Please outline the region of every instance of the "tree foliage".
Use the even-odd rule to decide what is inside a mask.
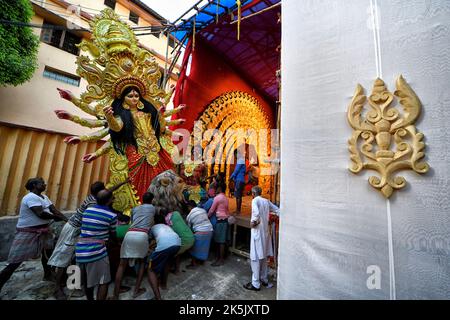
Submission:
[[[12,85],[16,86],[29,80],[32,76],[37,67],[37,56],[39,45],[39,38],[33,33],[31,28],[23,25],[13,25],[6,23],[9,21],[24,23],[29,23],[33,15],[32,3],[28,0],[0,0],[0,66],[0,85]]]

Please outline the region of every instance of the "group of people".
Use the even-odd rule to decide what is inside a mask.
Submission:
[[[215,267],[225,264],[226,248],[231,238],[230,225],[233,219],[228,207],[228,199],[225,193],[226,187],[222,175],[214,176],[209,189],[198,204],[191,200],[185,203],[186,212],[170,211],[164,208],[153,206],[153,194],[146,192],[142,198],[142,204],[132,209],[129,227],[123,239],[117,239],[116,227],[119,213],[112,208],[114,197],[113,192],[127,181],[107,190],[103,182],[95,182],[91,187],[90,194],[68,220],[43,193],[46,187],[45,181],[41,178],[30,178],[25,187],[30,191],[22,200],[15,236],[9,253],[8,264],[0,274],[0,291],[5,284],[22,262],[41,256],[45,280],[55,280],[55,297],[62,300],[67,298],[64,292],[66,269],[75,262],[81,270],[83,293],[88,300],[94,300],[94,290],[97,286],[96,300],[104,300],[108,298],[109,283],[114,279],[113,295],[108,299],[119,299],[119,294],[130,288],[122,286],[122,279],[128,265],[134,269],[137,275],[133,295],[133,299],[146,291],[141,286],[145,274],[156,299],[161,299],[160,287],[165,290],[170,269],[176,274],[180,271],[180,256],[188,251],[192,259],[186,269],[195,269],[207,261],[212,240],[217,244],[217,258],[211,265]],[[253,275],[250,283],[243,286],[250,290],[259,290],[261,284],[270,286],[267,276],[267,256],[272,254],[268,232],[268,220],[270,211],[278,214],[279,210],[269,201],[261,197],[261,187],[255,186],[252,190],[253,198],[252,204],[250,257]],[[50,226],[51,221],[66,221],[55,246]],[[120,260],[116,266],[112,265],[111,248],[120,245]]]

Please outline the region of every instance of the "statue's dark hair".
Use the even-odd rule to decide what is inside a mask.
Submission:
[[[141,101],[145,107],[140,111],[151,114],[152,124],[156,136],[159,142],[160,130],[160,124],[157,109],[149,102],[143,98],[138,88],[133,86],[131,87],[127,87],[123,92],[120,98],[114,100],[112,104],[112,108],[115,116],[120,116],[123,123],[123,128],[118,133],[110,129],[109,131],[115,151],[120,154],[125,154],[125,149],[127,145],[134,145],[137,149],[137,143],[134,135],[135,129],[132,118],[131,111],[123,108],[125,96],[133,90],[138,91]]]

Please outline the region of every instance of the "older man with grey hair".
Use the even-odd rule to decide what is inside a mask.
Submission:
[[[262,190],[260,186],[254,186],[252,189],[252,213],[251,220],[250,255],[252,274],[252,281],[243,286],[246,289],[255,291],[259,291],[261,283],[267,287],[273,286],[268,282],[267,261],[267,257],[273,256],[273,249],[269,234],[269,215],[271,212],[279,216],[279,208],[266,199],[261,196]]]

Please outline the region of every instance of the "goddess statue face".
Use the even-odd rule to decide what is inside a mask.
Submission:
[[[131,90],[124,98],[125,103],[131,107],[137,107],[137,106],[139,102],[139,93],[135,90]]]

